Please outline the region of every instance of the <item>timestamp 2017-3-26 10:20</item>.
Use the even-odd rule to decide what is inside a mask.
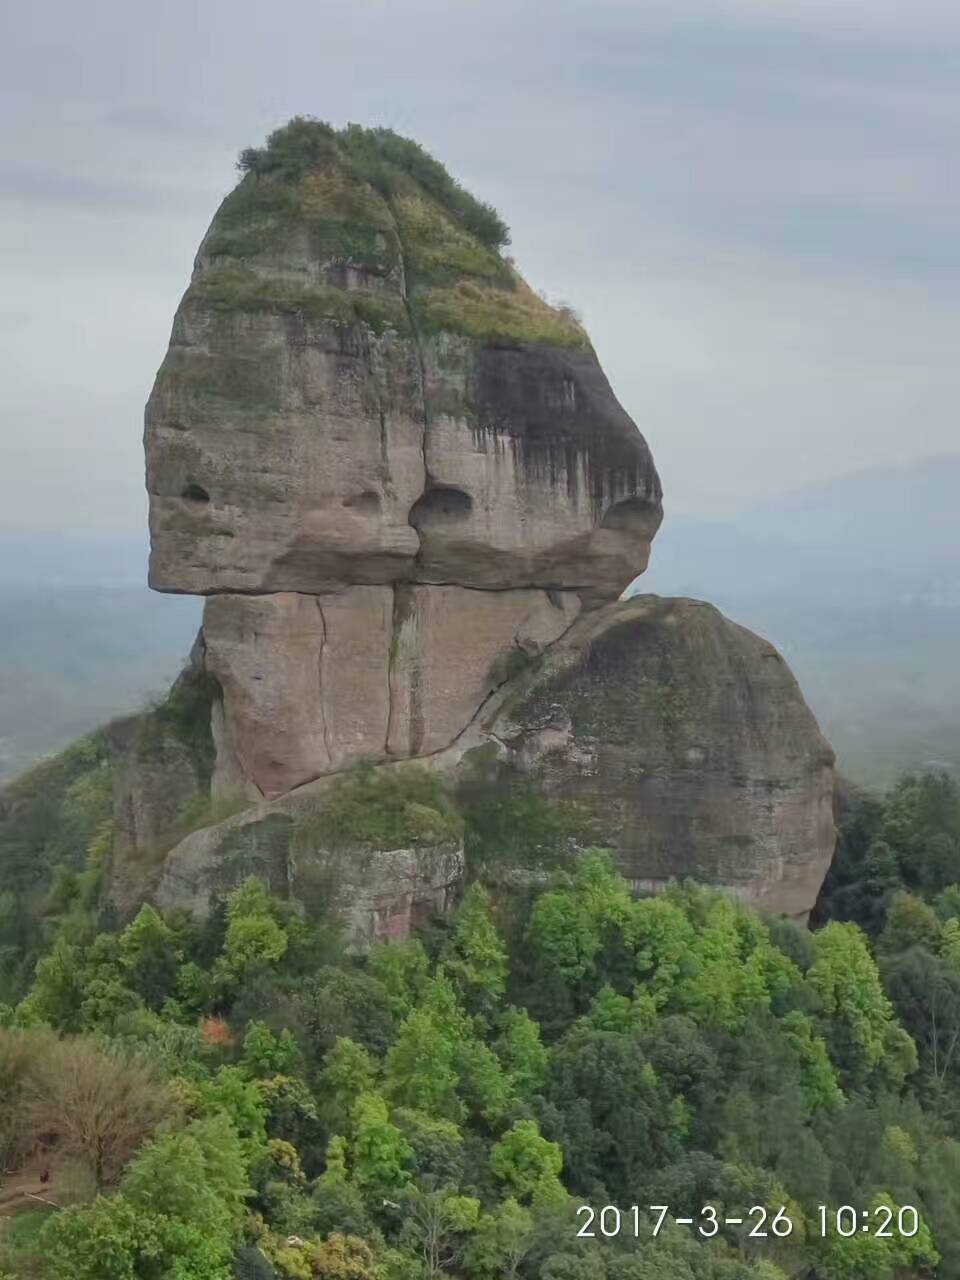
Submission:
[[[614,1238],[624,1235],[655,1238],[670,1217],[677,1225],[690,1227],[707,1240],[717,1235],[723,1227],[741,1229],[748,1238],[759,1239],[775,1238],[786,1239],[794,1233],[794,1223],[785,1206],[771,1207],[756,1205],[742,1211],[722,1211],[708,1203],[689,1216],[672,1215],[669,1205],[631,1206],[624,1209],[610,1204],[598,1208],[588,1205],[579,1205],[576,1216],[580,1224],[577,1236],[581,1238]],[[848,1204],[836,1208],[819,1205],[812,1224],[822,1239],[832,1235],[848,1238],[862,1233],[881,1238],[914,1238],[920,1230],[920,1216],[913,1206],[905,1205],[898,1208],[881,1204],[870,1209],[858,1210]]]

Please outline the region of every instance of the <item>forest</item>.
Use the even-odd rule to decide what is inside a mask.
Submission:
[[[355,955],[320,901],[298,909],[249,878],[204,923],[144,907],[122,922],[99,910],[105,796],[94,743],[86,744],[85,773],[62,761],[63,802],[19,830],[4,855],[19,877],[0,905],[0,1277],[69,1280],[454,1280],[880,1280],[914,1276],[960,1278],[960,787],[941,774],[904,778],[884,797],[852,793],[843,800],[838,854],[810,926],[762,917],[727,895],[686,882],[637,900],[600,848],[574,854],[565,825],[530,795],[455,798],[467,827],[468,885],[453,917],[433,920],[412,938]],[[839,1206],[910,1230],[837,1230]]]

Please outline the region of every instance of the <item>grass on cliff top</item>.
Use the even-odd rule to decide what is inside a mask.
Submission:
[[[439,203],[433,200],[412,182],[408,182],[392,196],[390,206],[402,244],[408,291],[413,292],[419,287],[449,283],[465,277],[513,290],[516,276],[507,260],[464,230]]]
[[[193,291],[219,310],[295,310],[339,323],[367,322],[377,333],[388,327],[409,333],[410,320],[425,332],[449,331],[479,340],[501,339],[589,348],[589,340],[569,308],[553,308],[526,286],[502,251],[510,233],[495,210],[472,197],[416,143],[387,130],[350,125],[339,131],[320,121],[297,117],[270,135],[264,147],[244,150],[238,163],[245,177],[223,203],[204,245],[205,257],[214,259],[214,267],[194,283]],[[287,251],[302,252],[302,235],[309,236],[310,252],[322,261],[349,264],[381,277],[405,275],[410,315],[398,297],[384,297],[374,290],[346,290],[333,285],[299,285],[254,274],[245,263],[260,256],[262,269],[283,260]],[[224,266],[222,258],[238,260]]]
[[[263,148],[248,148],[242,152],[237,166],[245,173],[278,177],[288,182],[297,182],[308,173],[338,161],[345,162],[351,174],[387,198],[395,192],[404,175],[414,180],[459,222],[467,232],[489,248],[497,251],[509,243],[509,229],[494,208],[471,195],[453,178],[445,167],[415,142],[385,128],[368,129],[353,123],[338,131],[325,122],[299,116],[271,134]]]
[[[551,307],[517,277],[515,290],[510,291],[472,281],[459,281],[451,286],[428,289],[416,297],[416,310],[425,333],[448,330],[481,340],[500,338],[523,342],[538,342],[590,350],[590,340],[571,309]]]
[[[307,227],[314,251],[385,276],[399,265],[400,256],[395,225],[388,205],[374,189],[359,181],[333,161],[327,161],[321,169],[309,171],[292,183],[275,176],[260,177],[249,173],[223,201],[203,246],[206,257],[225,257],[245,260],[277,251],[300,224]]]
[[[381,769],[365,764],[356,767],[335,783],[321,801],[322,809],[299,822],[295,839],[299,847],[319,846],[335,852],[343,849],[363,847],[385,851],[404,848],[435,845],[458,839],[462,836],[462,821],[442,782],[427,770],[415,765],[389,770]]]
[[[261,276],[251,269],[240,265],[211,267],[191,285],[190,295],[203,300],[217,311],[252,311],[297,312],[309,318],[330,320],[344,325],[362,320],[377,334],[389,328],[405,333],[410,327],[405,307],[398,297],[366,291],[350,291],[332,286],[302,284],[269,276]]]

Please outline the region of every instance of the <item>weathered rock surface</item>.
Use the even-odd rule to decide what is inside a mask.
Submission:
[[[573,803],[590,818],[590,842],[610,847],[623,873],[638,891],[654,891],[673,878],[689,876],[725,887],[764,911],[801,917],[810,911],[833,852],[833,756],[782,657],[765,641],[698,601],[641,596],[582,616],[561,638],[495,690],[454,744],[421,762],[452,780],[484,769],[503,782],[524,777],[561,805]],[[302,817],[322,815],[337,780],[334,775],[298,788],[278,800],[190,836],[172,851],[164,866],[157,901],[201,910],[249,873],[263,874],[278,892],[294,893],[292,867],[337,869],[334,879],[349,886],[341,900],[355,937],[370,933],[376,920],[403,921],[450,891],[452,862],[437,861],[438,849],[382,852],[358,847],[335,857],[316,843],[294,854],[293,832]]]
[[[474,748],[493,743],[501,763],[535,781],[549,796],[583,805],[596,819],[596,839],[614,850],[623,873],[638,890],[649,891],[676,877],[689,876],[726,887],[765,911],[801,916],[810,911],[834,851],[833,755],[783,658],[771,645],[699,601],[641,596],[583,617],[541,660],[502,691],[439,766],[456,769]]]
[[[644,438],[616,400],[581,327],[534,295],[498,251],[467,231],[452,209],[395,165],[386,195],[359,174],[349,138],[332,137],[296,176],[250,172],[220,209],[202,245],[147,407],[145,436],[151,531],[151,584],[162,591],[325,593],[346,584],[445,583],[484,588],[585,588],[594,599],[614,599],[644,567],[662,514],[660,482]]]
[[[583,330],[567,311],[551,308],[528,288],[478,222],[464,223],[463,195],[429,182],[429,164],[409,170],[368,133],[335,133],[315,125],[280,138],[304,148],[301,164],[276,166],[269,148],[217,213],[200,249],[147,409],[145,431],[153,587],[209,595],[203,626],[204,666],[223,691],[213,713],[215,793],[269,798],[361,759],[385,760],[429,754],[450,745],[520,654],[538,651],[562,634],[582,609],[615,598],[644,567],[662,514],[660,484],[646,442],[614,396]]]
[[[208,595],[195,662],[207,689],[213,802],[244,797],[252,809],[174,842],[158,873],[157,901],[201,910],[252,872],[280,893],[297,896],[316,875],[336,882],[354,936],[400,936],[418,913],[443,903],[463,855],[447,841],[303,845],[304,819],[328,813],[336,777],[361,760],[390,772],[412,758],[453,774],[482,762],[534,782],[560,803],[579,802],[638,890],[686,874],[724,885],[770,910],[802,915],[811,908],[832,851],[832,756],[781,657],[766,643],[696,602],[647,599],[611,604],[644,567],[662,515],[660,483],[645,441],[614,396],[580,323],[532,293],[502,253],[505,228],[412,145],[388,134],[298,122],[278,132],[219,210],[202,244],[147,408],[145,436],[154,587]],[[134,805],[127,826],[152,830],[161,798],[148,777],[140,817]],[[188,780],[173,773],[169,805],[179,813]]]
[[[161,910],[185,909],[202,918],[249,875],[260,877],[274,895],[287,900],[318,900],[343,922],[348,940],[356,946],[406,938],[414,925],[426,923],[434,913],[443,913],[452,902],[462,879],[464,865],[462,839],[452,838],[419,840],[399,849],[374,849],[359,840],[334,848],[312,832],[312,822],[329,801],[338,780],[327,777],[271,803],[263,803],[215,825],[195,831],[181,841],[165,858],[151,895]]]
[[[113,799],[113,830],[107,894],[112,904],[124,913],[141,901],[166,854],[197,816],[210,810],[210,782],[215,758],[210,726],[212,710],[219,706],[217,686],[203,672],[201,646],[195,646],[189,664],[175,683],[166,700],[156,708],[112,721],[103,732],[112,767]]]
[[[273,797],[321,775],[341,770],[362,759],[379,760],[427,755],[449,745],[476,714],[486,697],[509,676],[511,660],[537,653],[565,632],[581,608],[576,595],[529,590],[485,592],[453,587],[397,586],[391,587],[358,586],[323,595],[278,593],[262,596],[214,596],[207,601],[204,614],[205,670],[217,680],[224,696],[214,726],[219,773],[214,780],[214,792]]]

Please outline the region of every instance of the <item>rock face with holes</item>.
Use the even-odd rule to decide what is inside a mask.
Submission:
[[[345,141],[331,140],[328,152],[295,178],[251,171],[221,207],[199,251],[147,409],[145,434],[151,532],[151,584],[159,590],[198,593],[328,592],[349,585],[450,583],[489,590],[528,588],[583,590],[593,599],[614,599],[644,567],[661,517],[660,484],[645,440],[615,398],[584,332],[571,317],[542,303],[494,247],[472,236],[440,198],[397,167],[385,194],[360,177]]]
[[[224,691],[214,724],[217,749],[214,789],[270,797],[364,757],[384,760],[431,754],[451,743],[515,662],[555,641],[582,610],[615,598],[645,565],[661,515],[660,483],[644,438],[614,396],[585,334],[571,314],[550,307],[524,284],[466,194],[388,149],[370,172],[367,135],[315,127],[296,166],[277,169],[269,147],[217,213],[199,251],[147,409],[145,437],[151,532],[150,582],[156,589],[208,595],[203,630],[206,667]]]
[[[145,437],[154,588],[208,596],[194,666],[208,691],[213,805],[240,796],[248,811],[185,838],[159,867],[159,902],[203,908],[253,869],[290,894],[301,871],[290,851],[301,803],[322,805],[337,775],[363,759],[391,771],[412,758],[455,773],[478,757],[589,809],[638,888],[687,872],[725,884],[771,909],[801,914],[812,905],[832,847],[832,757],[784,664],[768,645],[692,602],[612,603],[645,566],[662,515],[660,485],[647,444],[611,390],[585,333],[569,310],[551,307],[527,287],[503,252],[505,227],[413,144],[382,132],[294,121],[246,159],[247,174],[221,207],[201,245],[147,409]],[[435,863],[399,848],[381,865],[357,848],[340,878],[356,907],[355,934],[402,936],[416,912],[444,899],[457,873],[443,849]]]

